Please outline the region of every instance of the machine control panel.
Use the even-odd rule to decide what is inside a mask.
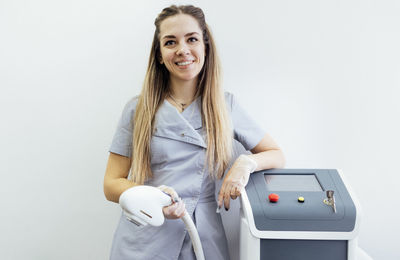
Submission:
[[[246,190],[253,212],[254,219],[257,229],[262,230],[280,231],[284,230],[289,231],[349,231],[353,230],[355,225],[356,211],[355,206],[337,170],[323,169],[303,169],[299,170],[293,169],[273,169],[269,170],[256,172],[251,175]]]

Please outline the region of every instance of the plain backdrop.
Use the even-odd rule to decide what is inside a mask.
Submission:
[[[400,38],[400,2],[396,0],[267,0],[173,2],[169,1],[87,0],[54,1],[50,0],[0,0],[0,174],[0,258],[16,260],[29,259],[107,259],[113,235],[120,213],[119,206],[105,200],[102,185],[109,146],[123,107],[132,96],[139,94],[143,80],[154,30],[154,19],[161,9],[171,3],[191,3],[202,7],[215,37],[224,72],[224,89],[235,94],[247,110],[273,137],[285,152],[288,168],[341,168],[361,201],[364,213],[358,244],[376,260],[400,260],[398,245],[399,221],[399,156]]]

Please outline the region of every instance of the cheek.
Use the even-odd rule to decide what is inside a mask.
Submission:
[[[201,58],[203,65],[205,63],[206,55],[205,54],[205,50],[202,50],[201,55],[202,55]]]
[[[166,50],[161,50],[160,53],[161,58],[164,62],[168,61],[169,58],[170,60],[170,56],[171,56],[169,52]]]
[[[204,61],[205,60],[206,52],[205,48],[199,48],[198,52],[199,54],[200,56],[201,54],[201,59]]]

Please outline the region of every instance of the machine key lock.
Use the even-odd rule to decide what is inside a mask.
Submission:
[[[336,206],[335,202],[334,191],[332,190],[327,190],[326,193],[327,197],[323,202],[327,205],[331,206],[335,214],[336,212]]]

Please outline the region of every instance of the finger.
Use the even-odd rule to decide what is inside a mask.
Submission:
[[[170,209],[167,205],[166,207],[162,207],[164,208],[162,209],[164,217],[168,219],[170,218]]]
[[[172,187],[164,186],[163,189],[164,187],[163,191],[168,194],[170,195],[172,202],[176,202],[179,201],[179,198],[177,193]]]
[[[224,196],[224,206],[226,210],[229,210],[230,204],[230,193],[231,187],[229,184],[228,186],[225,190],[224,194],[223,198]]]
[[[224,206],[227,211],[229,210],[230,204],[230,195],[228,194],[227,193],[225,197],[224,195]]]
[[[236,194],[236,190],[235,186],[232,186],[230,190],[230,198],[232,199],[236,199],[237,195]]]
[[[178,205],[176,204],[178,203],[174,203],[170,205],[163,208],[164,210],[165,208],[166,213],[170,214],[175,211]]]
[[[171,196],[171,191],[170,187],[169,187],[165,185],[161,185],[157,187],[159,189],[163,192],[170,196]]]
[[[222,206],[222,205],[224,198],[224,194],[226,189],[227,183],[228,182],[224,181],[220,189],[218,197],[218,207],[221,208]]]
[[[184,215],[185,211],[185,203],[184,205],[183,201],[181,201],[177,204],[179,204],[176,210],[175,211],[175,215],[179,218],[180,218]]]
[[[221,189],[218,196],[218,207],[221,208],[223,199],[223,196],[224,198],[223,193],[224,191]]]
[[[234,199],[235,199],[241,195],[241,192],[237,190],[236,189],[233,193],[233,196],[231,193],[231,198]]]
[[[169,206],[164,207],[163,210],[163,211],[165,218],[170,219],[176,219],[177,217],[175,213],[175,211],[176,211],[178,207],[178,203],[174,203]]]
[[[233,185],[235,186],[232,186],[230,193],[231,196],[239,196],[240,194],[240,192],[237,186],[238,185]]]
[[[222,183],[221,189],[220,189],[218,197],[218,207],[221,208],[222,206],[222,202],[223,204],[225,199],[226,193],[227,192],[229,192],[231,184],[231,183],[226,177]]]
[[[175,193],[177,192],[173,191],[175,190],[169,187],[168,187],[163,191],[167,193],[172,197],[177,194]]]
[[[235,198],[236,198],[241,195],[241,192],[242,190],[240,186],[235,186],[234,189],[233,194]]]
[[[165,190],[166,187],[167,189],[167,186],[165,185],[161,185],[157,187],[159,189],[163,191]]]
[[[180,218],[185,209],[184,204],[181,200],[180,202],[176,203],[175,202],[175,206],[170,213],[170,218],[175,219]]]
[[[174,210],[174,213],[181,213],[179,211],[181,210],[182,206],[182,201],[175,203],[176,206]]]

